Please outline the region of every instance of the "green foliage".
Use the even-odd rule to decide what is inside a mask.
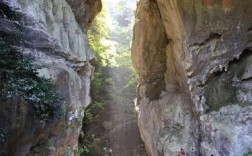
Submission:
[[[97,69],[94,74],[94,80],[92,82],[92,94],[99,94],[101,83],[102,85],[101,70],[99,69]]]
[[[104,109],[104,104],[102,103],[103,102],[93,101],[91,105],[85,110],[84,115],[84,119],[85,123],[91,122],[95,119],[94,114],[97,114],[97,112],[103,109]]]
[[[248,152],[248,153],[243,154],[243,156],[252,156],[252,152]]]
[[[109,37],[108,28],[106,24],[103,23],[106,23],[106,12],[105,10],[101,10],[103,11],[97,16],[93,22],[91,27],[90,30],[88,30],[87,34],[89,42],[90,48],[94,51],[98,65],[103,67],[107,65],[108,54],[107,52],[108,46],[103,44],[101,42]]]
[[[31,147],[29,156],[32,155],[50,155],[50,152],[55,150],[55,147],[54,147],[52,142],[49,140],[43,140],[39,142],[35,145],[36,146]]]
[[[132,36],[132,26],[133,24],[131,19],[134,15],[127,14],[129,10],[125,9],[125,1],[119,0],[122,2],[115,2],[116,7],[112,7],[106,10],[106,5],[103,0],[103,10],[92,23],[91,28],[88,32],[89,45],[96,55],[96,59],[92,63],[95,67],[94,79],[91,85],[91,98],[94,100],[89,107],[85,110],[83,124],[83,131],[79,141],[80,143],[78,152],[84,155],[104,155],[109,152],[104,149],[107,149],[106,143],[102,142],[97,143],[97,137],[106,130],[104,128],[101,123],[105,120],[104,118],[107,112],[111,104],[113,108],[120,108],[126,110],[133,110],[132,106],[133,104],[132,99],[135,99],[135,85],[136,87],[135,73],[132,66],[130,52],[130,44]],[[108,21],[113,25],[112,27],[107,23]],[[133,14],[133,10],[130,10],[131,14]],[[109,13],[110,18],[106,17]],[[112,15],[111,12],[115,12]]]
[[[17,51],[12,45],[18,44],[20,38],[12,37],[6,37],[2,34],[0,35],[5,37],[5,40],[0,36],[0,81],[1,81],[0,88],[0,95],[1,99],[6,100],[15,97],[21,97],[28,102],[29,102],[33,109],[35,115],[38,119],[42,121],[46,121],[50,119],[55,119],[61,116],[63,111],[61,104],[61,100],[56,92],[56,88],[52,81],[42,77],[38,77],[38,71],[39,67],[31,63],[33,60],[31,56],[25,55]]]
[[[79,146],[78,153],[81,153],[85,155],[85,154],[89,154],[96,151],[97,150],[93,143],[94,143],[95,136],[93,127],[92,126],[95,121],[96,121],[99,116],[97,112],[102,111],[100,110],[104,109],[103,105],[105,105],[102,103],[97,101],[93,101],[91,105],[87,108],[86,109],[84,113],[83,124],[83,130],[84,134],[83,136],[79,138],[80,145]]]
[[[132,18],[133,16],[133,12],[132,8],[126,7],[125,2],[120,0],[107,10],[105,5],[102,11],[96,18],[92,23],[91,28],[88,32],[88,36],[89,42],[91,48],[94,52],[96,56],[96,60],[93,64],[96,68],[94,76],[94,80],[92,83],[92,89],[91,94],[96,97],[98,93],[104,93],[104,90],[108,90],[108,85],[115,84],[114,82],[118,82],[119,80],[115,80],[115,78],[121,79],[122,76],[112,71],[120,70],[119,69],[128,74],[123,81],[122,88],[127,89],[134,87],[136,84],[136,74],[133,68],[131,60],[130,49],[130,44],[132,37],[132,32],[133,22]],[[123,17],[128,20],[128,24],[121,24],[118,16]],[[112,27],[108,25],[109,17],[108,19],[107,14],[110,14],[110,19],[113,23]],[[106,81],[108,77],[113,77],[112,78],[110,82]]]
[[[78,151],[79,155],[81,153],[90,153],[90,149],[91,147],[83,145],[79,147]]]
[[[99,117],[98,112],[102,110],[104,104],[97,99],[97,97],[102,93],[102,89],[104,85],[104,82],[106,78],[106,69],[109,65],[110,64],[108,51],[109,45],[107,45],[103,43],[109,36],[109,31],[108,27],[106,23],[106,11],[103,9],[102,11],[96,18],[93,22],[90,30],[88,30],[87,34],[89,42],[90,48],[92,49],[96,56],[96,58],[93,64],[95,67],[94,80],[92,81],[91,88],[91,95],[93,99],[96,99],[91,103],[89,107],[85,109],[83,123],[83,131],[84,135],[79,138],[80,145],[79,146],[78,153],[81,153],[85,155],[91,155],[97,151],[97,149],[94,145],[94,141],[95,137],[94,132],[94,128],[93,126]]]

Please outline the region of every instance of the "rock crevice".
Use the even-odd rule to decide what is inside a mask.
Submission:
[[[249,77],[251,77],[250,42],[250,33],[251,23],[249,20],[252,13],[252,3],[249,1],[241,1],[221,0],[217,1],[211,0],[196,0],[192,1],[184,0],[140,0],[136,14],[136,24],[134,30],[134,37],[132,45],[132,60],[138,74],[138,97],[137,101],[138,113],[138,123],[142,138],[150,155],[163,155],[168,156],[178,154],[182,148],[187,154],[200,155],[242,155],[251,151],[252,139],[252,135],[246,135],[252,132],[249,129],[252,121],[248,118],[244,123],[243,117],[252,115],[250,111],[251,107],[251,82]],[[233,122],[228,120],[230,117],[229,112],[236,116],[239,122]],[[148,80],[155,80],[152,84]],[[244,130],[236,129],[240,126]],[[223,125],[229,124],[228,128]],[[232,61],[237,58],[239,61]]]

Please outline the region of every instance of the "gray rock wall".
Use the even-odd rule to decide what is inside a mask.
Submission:
[[[182,148],[188,154],[208,156],[212,155],[233,156],[242,156],[252,150],[251,119],[252,114],[251,109],[252,102],[251,89],[252,89],[251,72],[251,32],[252,23],[249,21],[252,14],[252,2],[248,0],[241,1],[221,0],[196,0],[192,1],[188,0],[140,0],[136,14],[136,23],[134,29],[134,37],[132,45],[132,60],[138,74],[138,96],[136,104],[138,110],[138,123],[142,138],[149,154],[153,156],[162,155],[169,156],[178,154]]]
[[[5,144],[6,155],[16,155],[20,156],[31,155],[71,155],[78,154],[78,139],[82,124],[84,109],[89,105],[90,101],[89,91],[90,87],[91,75],[94,69],[89,62],[94,56],[88,45],[86,36],[83,32],[84,28],[81,28],[77,22],[74,14],[70,5],[75,1],[69,1],[69,5],[65,0],[1,0],[17,13],[21,15],[21,19],[17,21],[23,28],[23,32],[22,45],[17,48],[22,52],[33,55],[35,59],[34,63],[44,66],[39,71],[40,75],[52,79],[55,83],[59,93],[64,102],[65,113],[64,117],[53,123],[47,124],[38,123],[29,112],[30,111],[24,101],[13,101],[10,106],[11,110],[5,110],[9,113],[9,117],[14,120],[10,123],[11,131]],[[8,19],[2,18],[0,27],[1,31],[11,34],[16,34],[15,24]],[[21,108],[16,111],[18,102]],[[95,15],[97,12],[89,12]],[[90,9],[93,6],[86,6]],[[87,12],[90,10],[82,10]],[[92,9],[96,11],[100,10]]]

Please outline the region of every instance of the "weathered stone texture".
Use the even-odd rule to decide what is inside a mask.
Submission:
[[[22,44],[18,48],[21,52],[30,54],[35,57],[34,63],[44,66],[39,71],[40,75],[52,79],[56,84],[59,94],[64,101],[65,115],[59,120],[55,122],[47,124],[38,123],[31,114],[29,109],[24,101],[17,100],[11,101],[12,104],[5,108],[5,113],[9,113],[8,117],[12,122],[7,122],[8,128],[11,130],[5,144],[6,155],[17,155],[21,156],[26,155],[74,155],[78,148],[78,139],[81,128],[84,108],[88,106],[90,102],[89,89],[90,91],[90,81],[93,68],[89,62],[94,56],[88,45],[86,36],[77,22],[71,8],[65,0],[3,0],[1,2],[6,4],[17,13],[21,15],[21,20],[15,21],[22,26],[23,33]],[[2,16],[1,21],[0,31],[4,32],[10,35],[16,33],[15,24],[11,21]],[[91,21],[99,9],[95,9],[92,13],[93,15],[87,20]],[[18,105],[22,108],[17,108]],[[81,10],[84,12],[87,10]]]
[[[161,155],[169,156],[178,154],[182,147],[186,152],[196,155],[204,155],[208,156],[212,155],[242,155],[252,150],[251,119],[252,112],[251,111],[252,97],[251,93],[252,87],[251,74],[252,72],[251,67],[252,63],[251,56],[251,32],[252,24],[250,20],[252,13],[252,1],[246,0],[242,1],[222,0],[140,0],[136,14],[136,22],[134,30],[134,37],[132,45],[132,60],[138,74],[138,98],[136,104],[139,110],[138,115],[138,122],[141,134],[150,155],[156,156]],[[213,129],[206,131],[206,125],[211,125]]]
[[[73,12],[77,21],[83,29],[87,30],[89,27],[91,23],[97,14],[98,13],[100,12],[102,8],[102,4],[101,0],[66,0],[69,4],[72,9]]]

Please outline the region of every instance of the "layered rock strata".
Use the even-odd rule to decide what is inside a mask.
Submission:
[[[10,35],[17,33],[18,29],[15,27],[18,25],[22,26],[22,44],[17,47],[20,52],[33,55],[35,59],[34,63],[43,66],[39,71],[40,76],[52,79],[56,85],[59,95],[65,101],[63,102],[65,112],[62,118],[52,123],[44,124],[40,123],[31,115],[31,111],[27,104],[23,101],[14,99],[8,106],[5,104],[2,111],[6,116],[1,116],[1,124],[6,123],[0,126],[8,130],[8,136],[5,142],[3,155],[17,155],[21,156],[28,155],[75,155],[78,150],[78,139],[81,128],[84,108],[88,106],[90,102],[90,98],[89,94],[91,74],[94,68],[88,62],[95,57],[88,46],[86,35],[82,32],[85,28],[78,25],[85,25],[92,20],[99,10],[88,5],[83,3],[81,8],[73,8],[76,6],[75,1],[55,0],[2,0],[0,5],[6,5],[13,11],[20,16],[19,20],[9,19],[7,15],[0,18],[0,31]],[[81,11],[91,14],[92,17],[83,15],[83,20],[78,18]],[[102,3],[98,0],[92,2],[101,4]],[[79,20],[77,22],[75,16]],[[8,12],[4,13],[8,15]]]
[[[139,0],[136,14],[136,23],[134,29],[134,36],[132,44],[132,60],[138,74],[138,93],[136,105],[138,112],[138,125],[140,129],[141,135],[149,154],[153,156],[170,156],[178,154],[182,149],[188,154],[196,155],[233,156],[242,155],[247,153],[252,150],[252,114],[251,110],[252,106],[252,69],[251,34],[252,24],[250,20],[252,13],[252,1],[247,0],[241,1],[221,0]]]

